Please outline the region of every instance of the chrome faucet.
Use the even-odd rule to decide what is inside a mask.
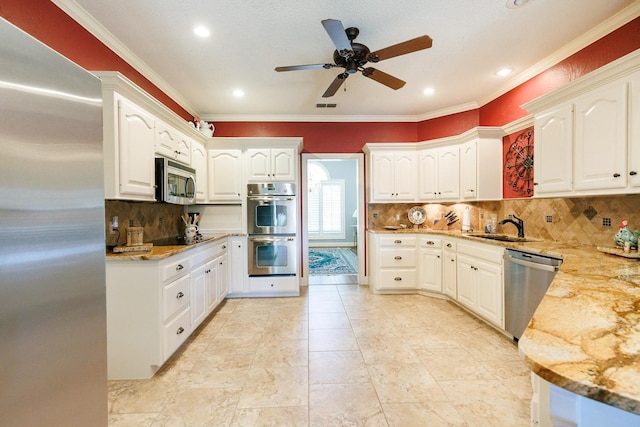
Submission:
[[[518,238],[524,238],[524,221],[520,218],[519,218],[515,215],[511,215],[512,218],[508,218],[503,220],[499,222],[499,225],[503,225],[507,223],[511,223],[515,225],[518,231]],[[514,219],[518,221],[514,221],[514,220]]]

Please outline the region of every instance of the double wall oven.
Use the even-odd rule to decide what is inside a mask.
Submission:
[[[247,222],[249,261],[249,276],[269,276],[276,275],[293,276],[297,274],[297,254],[298,250],[297,235],[297,207],[296,188],[294,183],[260,183],[247,185]]]

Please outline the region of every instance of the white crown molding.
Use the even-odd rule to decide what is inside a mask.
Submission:
[[[211,114],[209,115],[203,115],[201,119],[211,122],[305,122],[416,122],[416,116],[410,115],[403,116],[397,115],[356,115],[350,116],[328,115],[230,115],[221,115]]]
[[[195,107],[185,98],[150,67],[121,42],[107,29],[74,0],[51,0],[52,2],[105,45],[135,69],[188,112],[195,117],[200,117]]]
[[[636,18],[640,15],[640,2],[635,2],[613,16],[594,27],[589,31],[581,36],[565,45],[554,53],[538,62],[528,69],[511,79],[502,86],[492,93],[479,100],[479,105],[484,105],[494,100],[529,80],[605,36]]]
[[[533,126],[534,124],[534,115],[530,114],[526,116],[511,122],[502,126],[502,129],[505,135],[510,135],[514,133]]]

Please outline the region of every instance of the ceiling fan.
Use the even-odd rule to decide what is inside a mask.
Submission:
[[[422,36],[373,52],[365,45],[354,42],[359,33],[358,28],[352,27],[345,29],[341,21],[333,19],[326,19],[321,22],[336,47],[333,57],[335,63],[313,64],[276,67],[274,71],[290,71],[340,67],[346,70],[338,75],[330,85],[322,96],[326,98],[333,96],[349,76],[359,71],[365,76],[395,90],[399,89],[404,86],[406,82],[372,67],[364,67],[369,62],[376,63],[383,60],[432,47],[432,39],[426,35]]]

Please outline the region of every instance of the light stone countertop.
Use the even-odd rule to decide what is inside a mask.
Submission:
[[[106,255],[107,262],[112,261],[130,261],[153,260],[160,260],[171,256],[203,245],[220,239],[240,234],[228,233],[205,234],[205,240],[197,243],[187,245],[165,246],[155,246],[149,251],[118,253],[107,252]]]
[[[630,259],[602,253],[591,247],[544,241],[517,243],[490,241],[456,231],[440,231],[409,228],[395,231],[383,230],[372,230],[376,233],[419,233],[438,234],[562,257],[564,261],[519,343],[519,350],[529,368],[539,376],[556,385],[572,392],[636,414],[640,414],[640,259]]]

